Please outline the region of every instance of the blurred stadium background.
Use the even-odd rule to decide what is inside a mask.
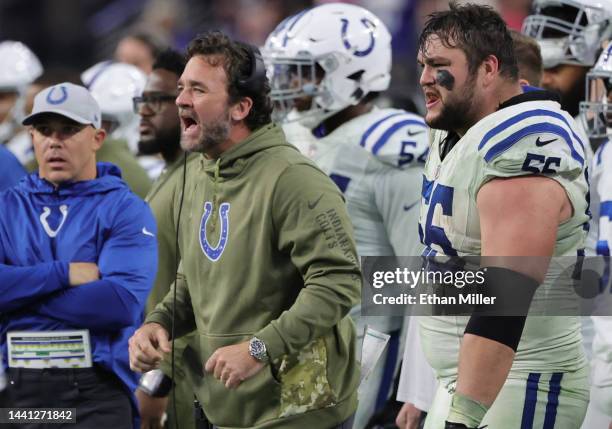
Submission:
[[[194,35],[208,29],[221,29],[236,38],[261,46],[270,31],[285,17],[305,8],[323,4],[326,0],[57,0],[0,0],[0,40],[18,40],[30,47],[40,59],[50,80],[67,80],[78,83],[80,72],[98,61],[115,58],[117,45],[125,37],[131,34],[147,34],[157,43],[183,49]],[[361,5],[371,10],[383,20],[393,34],[394,61],[392,86],[387,97],[389,104],[413,110],[412,101],[418,100],[415,45],[424,19],[432,11],[446,8],[448,0],[353,0],[345,2]],[[523,20],[529,12],[531,0],[472,0],[479,3],[489,4],[500,12],[510,27],[519,30]]]

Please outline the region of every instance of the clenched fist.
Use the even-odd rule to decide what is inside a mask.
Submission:
[[[249,341],[219,348],[212,355],[205,364],[205,370],[210,373],[214,373],[214,377],[221,381],[228,388],[235,388],[243,381],[257,374],[266,364],[259,361],[249,354]]]
[[[164,355],[171,352],[171,346],[168,331],[161,325],[157,323],[146,323],[139,328],[129,340],[129,353],[130,367],[133,371],[144,372],[158,368]]]

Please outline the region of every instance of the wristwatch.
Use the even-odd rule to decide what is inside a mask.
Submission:
[[[249,354],[256,359],[261,362],[266,363],[269,361],[269,357],[267,353],[266,345],[263,341],[256,337],[252,337],[249,343]]]

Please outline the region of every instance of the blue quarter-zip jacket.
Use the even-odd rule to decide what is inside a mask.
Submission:
[[[121,177],[120,170],[111,163],[97,163],[97,178],[92,180],[63,184],[56,188],[37,174],[31,174],[23,178],[16,187],[0,192],[0,338],[5,367],[7,362],[6,333],[10,331],[45,331],[79,329],[88,329],[90,333],[93,362],[115,373],[129,391],[135,407],[134,391],[137,385],[138,375],[129,369],[128,340],[141,323],[146,300],[155,279],[157,264],[156,222],[147,204],[131,192]],[[69,262],[93,262],[99,266],[100,280],[75,287],[69,287]]]

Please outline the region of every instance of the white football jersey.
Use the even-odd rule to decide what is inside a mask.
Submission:
[[[312,134],[311,130],[296,121],[282,123],[282,128],[286,138],[287,142],[294,146],[304,155],[312,159],[316,148],[317,141],[316,137]]]
[[[574,210],[573,216],[558,227],[554,256],[575,256],[582,252],[589,218],[587,197],[588,187],[585,171],[587,163],[585,148],[586,137],[577,129],[574,121],[556,102],[539,100],[519,103],[506,107],[487,116],[470,128],[442,161],[440,157],[440,144],[447,135],[443,130],[432,131],[431,152],[425,167],[419,229],[423,242],[427,247],[423,255],[481,255],[480,223],[476,199],[481,186],[493,179],[537,174],[552,178],[564,188]],[[583,367],[586,363],[580,342],[580,317],[528,317],[513,365],[512,371],[531,372],[571,371]],[[421,333],[425,354],[440,378],[448,383],[456,380],[459,346],[469,317],[421,317]],[[537,292],[545,291],[561,268],[553,260],[545,281]]]
[[[353,119],[317,141],[311,153],[312,158],[334,181],[345,195],[349,215],[353,223],[359,256],[419,256],[422,250],[417,228],[422,170],[428,153],[428,128],[420,116],[397,109],[374,109],[370,112]]]
[[[594,211],[594,222],[598,227],[598,237],[595,248],[597,256],[610,256],[610,245],[612,241],[612,142],[608,140],[600,145],[594,156],[592,166],[592,194],[600,200],[598,210]],[[592,317],[595,333],[593,341],[592,378],[592,383],[595,389],[602,389],[608,396],[612,387],[612,317],[607,316]],[[600,296],[609,302],[612,291],[610,287],[610,258],[604,258],[603,263]],[[608,400],[598,400],[598,406],[608,415],[612,415],[612,401],[609,397]]]
[[[612,144],[609,139],[599,146],[593,158],[591,178],[592,190],[592,197],[597,198],[599,202],[598,206],[594,212],[594,222],[598,227],[598,237],[595,249],[597,255],[610,256],[610,243],[612,240],[612,229],[611,225],[612,217]]]
[[[25,165],[34,160],[35,156],[31,137],[29,133],[25,130],[20,132],[16,135],[10,140],[6,143],[6,147],[14,154],[22,165]]]

